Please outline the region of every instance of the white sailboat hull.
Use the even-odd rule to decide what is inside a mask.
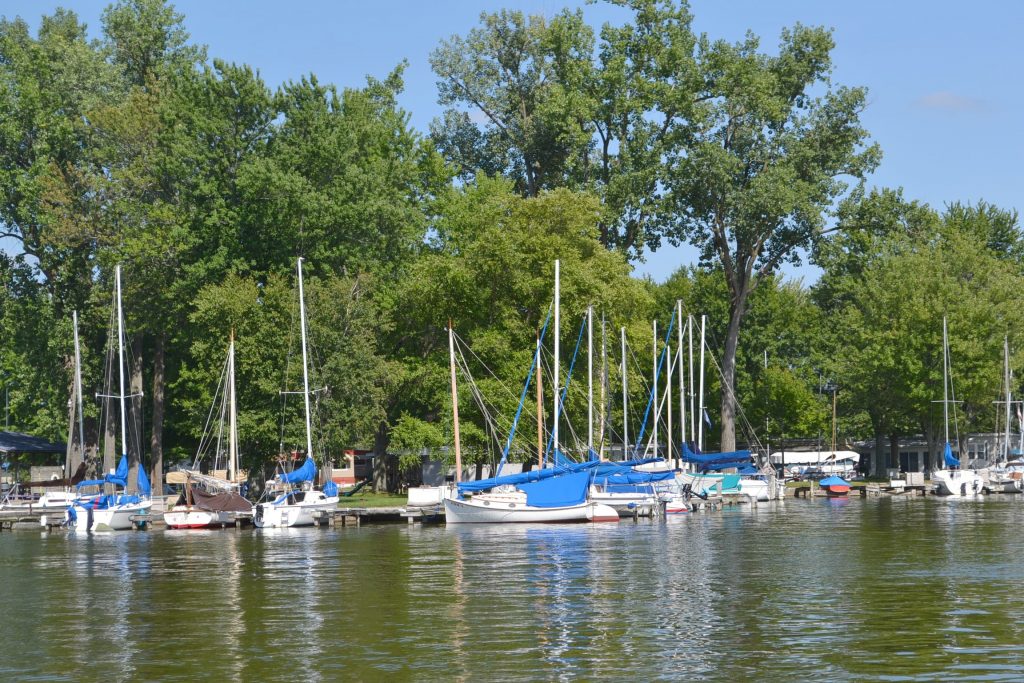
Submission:
[[[136,515],[148,514],[153,502],[148,500],[137,503],[133,503],[118,505],[104,509],[94,510],[77,504],[71,507],[74,511],[74,519],[70,522],[73,529],[80,532],[88,532],[126,530],[133,528],[132,517]]]
[[[338,496],[318,498],[312,501],[302,501],[293,504],[285,503],[278,504],[270,503],[260,503],[255,507],[254,523],[257,528],[278,528],[314,525],[320,516],[336,509],[339,501]]]
[[[952,497],[972,497],[982,494],[985,484],[983,478],[975,472],[970,470],[940,470],[933,473],[932,480],[937,494]]]
[[[231,526],[235,523],[235,513],[226,511],[211,511],[185,506],[177,506],[171,510],[164,513],[164,520],[167,527],[174,529],[192,529],[216,527]]]
[[[588,514],[589,502],[560,507],[542,508],[511,501],[465,500],[446,498],[444,502],[446,517],[446,524],[469,523],[538,523],[561,522],[583,522],[589,520]]]

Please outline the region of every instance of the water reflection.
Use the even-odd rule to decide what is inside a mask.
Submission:
[[[0,568],[6,601],[0,637],[16,655],[0,660],[0,679],[90,680],[245,681],[285,676],[310,680],[576,680],[641,679],[946,680],[951,678],[1024,679],[1018,644],[1024,640],[1024,595],[1015,588],[1024,557],[1024,496],[974,501],[871,499],[789,501],[660,520],[572,526],[381,526],[350,529],[121,533],[76,538],[55,534],[0,534]]]

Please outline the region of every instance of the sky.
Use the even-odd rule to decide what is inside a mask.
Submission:
[[[774,51],[781,30],[796,23],[832,28],[835,40],[833,83],[869,88],[869,104],[861,120],[885,154],[880,167],[869,179],[870,186],[904,188],[906,196],[940,208],[955,201],[974,203],[982,199],[1005,208],[1022,208],[1024,137],[1018,127],[1024,103],[1021,75],[1024,70],[1024,43],[1017,35],[1024,24],[1024,2],[981,0],[970,2],[894,0],[693,0],[694,29],[713,38],[739,42],[749,30],[761,38],[762,50]],[[596,27],[607,21],[620,24],[628,14],[614,5],[547,0],[376,0],[294,1],[248,0],[179,0],[175,4],[195,42],[207,45],[210,56],[254,66],[271,87],[314,73],[320,81],[355,87],[363,86],[367,74],[382,78],[402,60],[407,60],[406,89],[400,100],[416,129],[426,132],[430,121],[441,113],[428,56],[445,37],[464,34],[478,24],[480,12],[508,8],[551,17],[564,7],[582,7],[586,20]],[[40,16],[60,6],[74,10],[97,37],[104,2],[89,0],[3,0],[0,13],[8,18],[19,15],[35,27]],[[693,249],[664,247],[638,264],[636,272],[661,282],[679,267],[693,263]],[[784,270],[788,276],[811,282],[818,276],[813,266]]]

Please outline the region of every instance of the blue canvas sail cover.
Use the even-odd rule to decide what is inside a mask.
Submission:
[[[108,474],[104,476],[104,482],[123,487],[127,487],[128,463],[126,455],[122,455],[117,468],[113,474]]]
[[[338,486],[333,480],[329,480],[328,482],[324,484],[322,490],[325,496],[329,497],[333,497],[338,495]]]
[[[600,464],[591,460],[583,463],[574,463],[562,468],[553,468],[537,469],[517,474],[507,475],[474,481],[458,483],[458,489],[461,494],[488,490],[500,485],[519,485],[546,479],[569,473],[586,471],[589,477],[589,471]]]
[[[527,494],[527,505],[544,508],[559,507],[582,504],[586,499],[591,473],[587,471],[580,471],[547,478],[534,482],[520,485],[516,487]]]
[[[317,470],[316,466],[311,457],[308,456],[302,466],[296,469],[291,472],[277,475],[280,482],[292,484],[311,481],[315,478]]]
[[[604,485],[641,484],[672,480],[676,477],[673,471],[650,472],[636,471],[629,468],[621,468],[617,470],[610,470],[599,468],[594,473],[594,483]]]
[[[819,485],[823,487],[834,486],[849,486],[849,482],[846,481],[840,477],[835,475],[826,478],[819,481]]]
[[[706,463],[700,465],[700,470],[703,471],[710,472],[719,471],[727,469],[742,469],[750,465],[750,458],[739,460],[723,460]]]
[[[729,452],[696,454],[685,443],[682,445],[683,461],[703,466],[730,462],[733,463],[740,462],[743,464],[737,465],[718,466],[718,469],[741,466],[749,462],[751,457],[751,452],[748,450],[744,450]],[[710,466],[706,469],[712,469]]]
[[[944,459],[946,466],[951,468],[955,468],[960,466],[960,460],[953,456],[951,445],[947,442],[944,449]]]
[[[137,477],[137,486],[139,495],[143,497],[149,497],[151,494],[151,485],[148,476],[145,471],[145,468],[140,462]]]

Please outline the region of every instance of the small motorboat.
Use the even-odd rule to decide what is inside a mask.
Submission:
[[[834,497],[847,497],[850,491],[850,483],[838,476],[834,475],[819,481],[819,485],[825,492],[827,496]]]

